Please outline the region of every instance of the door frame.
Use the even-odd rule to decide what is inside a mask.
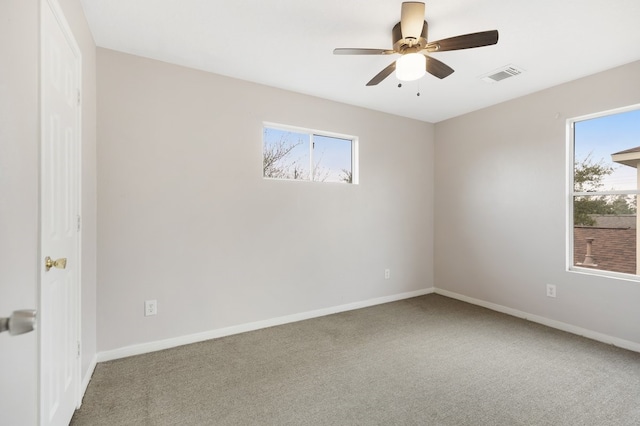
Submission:
[[[57,0],[39,0],[39,72],[39,148],[39,191],[38,214],[39,225],[38,234],[38,339],[38,424],[45,425],[45,417],[43,413],[43,395],[46,390],[42,385],[43,363],[42,342],[41,311],[43,299],[42,285],[44,278],[43,270],[44,258],[47,254],[42,250],[43,240],[42,229],[43,219],[42,202],[44,182],[44,164],[42,152],[45,141],[44,129],[43,98],[43,64],[46,59],[43,47],[45,32],[43,26],[42,12],[44,8],[50,8],[59,27],[66,39],[77,60],[78,91],[77,126],[78,133],[73,154],[75,165],[72,177],[75,181],[77,221],[77,228],[75,246],[77,258],[76,272],[74,279],[72,303],[74,303],[72,320],[75,324],[78,349],[74,362],[75,371],[73,384],[75,404],[79,408],[82,400],[81,371],[82,362],[81,295],[82,272],[81,274],[82,236],[81,218],[82,212],[82,107],[81,91],[83,79],[82,74],[82,54],[71,29]]]

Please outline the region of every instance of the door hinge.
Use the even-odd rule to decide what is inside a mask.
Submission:
[[[79,89],[77,91],[77,103],[79,107],[81,104],[81,93]]]
[[[79,359],[80,355],[80,343],[78,340],[77,345],[77,356]]]
[[[79,214],[77,217],[77,231],[80,232],[81,228],[81,217]]]

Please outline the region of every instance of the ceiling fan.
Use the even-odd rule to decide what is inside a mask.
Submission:
[[[498,42],[498,31],[494,30],[467,34],[431,42],[427,41],[427,35],[428,23],[424,20],[425,4],[421,2],[402,2],[401,19],[392,29],[393,49],[347,48],[337,48],[332,52],[337,55],[386,55],[398,53],[402,56],[385,68],[370,80],[366,85],[371,86],[378,84],[395,71],[399,81],[412,81],[421,77],[427,72],[441,79],[450,75],[454,70],[442,62],[429,55],[434,52],[457,50],[493,45]]]

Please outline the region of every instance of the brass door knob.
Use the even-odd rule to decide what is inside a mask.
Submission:
[[[60,269],[65,269],[66,267],[67,260],[66,258],[62,258],[55,260],[51,259],[48,255],[45,259],[45,267],[46,271],[48,271],[53,267]]]

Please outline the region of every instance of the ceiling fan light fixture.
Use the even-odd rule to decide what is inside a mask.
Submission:
[[[402,81],[410,81],[417,80],[426,74],[426,56],[420,53],[408,53],[399,58],[396,63],[396,77]]]

